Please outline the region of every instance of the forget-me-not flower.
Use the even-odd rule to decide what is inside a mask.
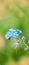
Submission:
[[[29,44],[29,39],[28,41],[28,46]]]
[[[10,39],[13,37],[14,38],[15,38],[22,33],[22,31],[17,29],[18,30],[13,29],[9,29],[9,31],[5,34],[5,38],[9,40]]]

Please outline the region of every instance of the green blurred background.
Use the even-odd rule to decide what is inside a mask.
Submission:
[[[26,37],[26,39],[24,43],[28,45],[27,42],[29,40],[29,0],[0,0],[0,65],[5,65],[6,62],[9,60],[13,60],[17,62],[22,56],[29,56],[29,50],[26,51],[24,51],[24,48],[23,48],[24,46],[18,49],[17,49],[17,53],[16,53],[16,50],[10,49],[9,43],[11,43],[11,41],[9,41],[5,39],[5,35],[7,31],[11,28],[18,29],[22,30],[23,31],[22,36],[25,36]],[[12,65],[15,65],[15,63],[14,64],[12,63]],[[8,65],[11,65],[11,63],[9,64]],[[20,65],[19,63],[18,65]],[[26,65],[24,64],[24,65]],[[12,42],[13,43],[13,42]],[[29,47],[29,46],[28,47]],[[7,65],[7,64],[6,65]],[[17,65],[17,64],[16,64]]]

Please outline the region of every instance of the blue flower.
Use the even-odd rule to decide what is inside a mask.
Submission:
[[[12,36],[10,32],[7,32],[5,36],[5,38],[9,40],[10,38],[11,40],[11,36]]]
[[[28,46],[29,44],[29,39],[28,41]]]
[[[23,32],[20,30],[16,30],[16,34],[21,34]]]
[[[9,29],[9,31],[14,33],[16,30],[12,29]]]
[[[10,38],[11,40],[11,37],[15,38],[23,32],[21,30],[9,29],[10,30],[6,33],[5,38],[9,40]]]

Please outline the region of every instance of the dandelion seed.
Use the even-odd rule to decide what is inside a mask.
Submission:
[[[16,49],[18,46],[18,42],[14,42],[14,48]]]
[[[23,50],[27,51],[29,49],[27,47]]]
[[[25,40],[25,36],[22,36],[22,40]]]

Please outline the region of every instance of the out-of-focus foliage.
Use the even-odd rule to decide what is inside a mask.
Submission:
[[[8,29],[12,28],[17,29],[19,29],[23,31],[22,36],[25,36],[26,37],[25,42],[26,45],[29,38],[29,0],[16,0],[18,1],[14,0],[13,1],[11,0],[0,0],[0,36],[2,33],[2,35],[4,39],[4,44],[5,44],[4,48],[1,49],[0,47],[0,63],[1,65],[5,64],[5,63],[9,58],[9,60],[13,58],[15,61],[19,59],[20,58],[22,58],[20,57],[25,55],[29,56],[29,50],[25,51],[24,50],[23,46],[24,48],[24,44],[21,48],[17,49],[17,53],[16,54],[16,50],[11,49],[9,45],[10,43],[14,43],[10,41],[12,40],[7,41],[9,40],[6,40],[4,36],[5,36],[5,34],[8,30]],[[1,41],[0,44],[2,43]],[[1,39],[0,38],[0,40],[1,40]]]

